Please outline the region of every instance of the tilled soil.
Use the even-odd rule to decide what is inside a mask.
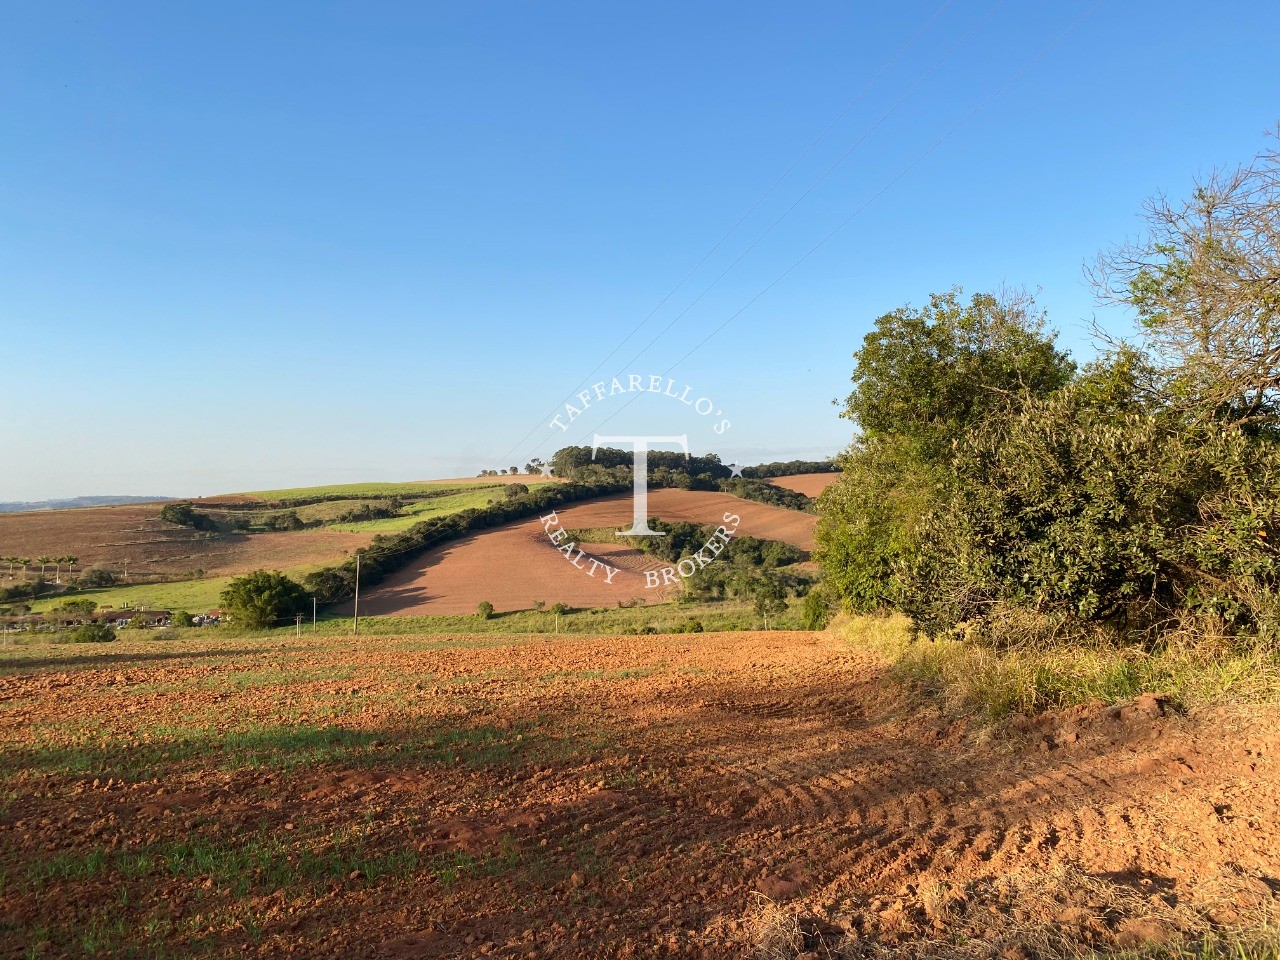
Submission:
[[[563,603],[571,607],[613,607],[620,602],[636,605],[668,601],[676,588],[670,585],[650,586],[643,572],[667,565],[631,547],[617,543],[578,545],[588,556],[618,569],[610,581],[598,569],[572,564],[550,539],[541,519],[532,517],[464,537],[426,552],[361,596],[361,610],[374,616],[420,616],[470,614],[484,600],[501,612],[531,609],[536,602]],[[658,489],[648,494],[649,515],[666,521],[721,525],[726,514],[738,517],[737,534],[786,542],[806,551],[813,550],[816,515],[768,505],[717,492]],[[625,528],[632,523],[633,501],[629,494],[572,504],[554,511],[564,529]]]
[[[1114,708],[1099,704],[997,731],[973,729],[903,697],[873,661],[826,634],[770,633],[603,638],[387,638],[277,644],[243,641],[23,649],[0,658],[0,730],[5,788],[0,798],[0,956],[40,956],[685,957],[922,955],[1032,957],[1075,946],[1107,949],[1259,923],[1274,909],[1280,884],[1275,709],[1182,716],[1156,696]]]
[[[263,568],[278,569],[341,560],[342,554],[368,545],[370,534],[318,529],[280,533],[231,533],[205,534],[158,519],[162,503],[0,514],[0,553],[34,557],[42,555],[75,555],[77,574],[97,565],[116,572],[177,577],[226,576]],[[10,586],[8,565],[0,566],[0,585]],[[52,582],[56,569],[50,563],[44,574]],[[38,563],[26,573],[32,579],[39,571]],[[66,565],[61,566],[62,576],[67,576]]]

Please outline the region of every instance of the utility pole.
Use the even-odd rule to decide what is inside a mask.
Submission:
[[[301,633],[301,624],[303,620],[303,614],[296,614],[296,635],[298,639],[300,639]]]
[[[316,632],[317,612],[317,600],[313,595],[313,634],[317,633]]]
[[[358,614],[361,553],[357,551],[356,558],[355,593],[354,599],[353,618],[353,635],[358,636]]]

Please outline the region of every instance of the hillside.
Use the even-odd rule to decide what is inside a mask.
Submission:
[[[582,544],[584,552],[620,569],[610,585],[573,567],[551,545],[537,517],[468,536],[426,553],[361,597],[361,614],[396,616],[452,615],[474,612],[478,603],[488,601],[500,612],[531,608],[535,602],[562,603],[572,607],[613,607],[620,601],[656,602],[670,599],[670,591],[645,588],[644,572],[663,564],[634,549],[614,543]],[[719,525],[726,511],[740,516],[739,534],[786,542],[808,552],[813,548],[814,515],[761,504],[714,492],[661,489],[649,492],[649,514],[664,521]],[[629,526],[632,513],[632,497],[623,495],[577,504],[557,512],[566,530]]]
[[[85,593],[96,602],[115,606],[144,604],[167,608],[205,609],[216,605],[218,595],[230,577],[259,569],[278,569],[295,576],[340,560],[368,544],[375,535],[400,530],[426,519],[480,507],[503,496],[507,483],[521,482],[532,488],[556,481],[544,477],[512,476],[453,480],[333,485],[230,494],[190,501],[197,512],[213,521],[217,530],[197,530],[160,519],[161,502],[0,514],[0,557],[25,557],[33,562],[24,574],[18,566],[0,565],[0,589],[30,584],[39,574],[38,556],[75,557],[75,575],[94,570],[110,575],[116,585]],[[66,563],[45,569],[49,595],[33,605],[38,612],[56,602],[57,580],[69,580]],[[277,518],[295,516],[304,529],[275,531],[268,528]],[[342,519],[367,515],[372,519]]]
[[[830,486],[839,480],[842,475],[838,472],[823,472],[796,475],[773,478],[768,481],[776,486],[791,490],[812,498],[816,498]]]

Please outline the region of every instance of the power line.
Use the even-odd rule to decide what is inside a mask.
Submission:
[[[897,51],[826,126],[819,134],[787,168],[754,202],[747,210],[667,293],[655,306],[610,352],[587,376],[578,390],[590,382],[595,375],[683,286],[719,249],[796,168],[829,134],[842,119],[862,100],[871,89],[916,42],[954,1],[944,0],[924,24]],[[576,390],[571,392],[507,452],[497,462],[504,462],[536,432],[547,418],[554,415],[562,406],[576,395]]]
[[[801,256],[662,373],[663,379],[728,326],[750,307],[795,270],[873,203],[928,157],[1079,27],[1103,4],[1104,0],[1097,0],[1066,28],[969,112]],[[618,415],[642,394],[635,394],[595,427],[593,434]],[[578,444],[584,443],[588,438],[584,437]]]

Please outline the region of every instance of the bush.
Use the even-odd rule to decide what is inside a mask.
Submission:
[[[191,504],[179,502],[166,504],[160,511],[159,518],[168,522],[202,531],[217,531],[217,523],[208,515],[196,512]]]
[[[310,598],[300,585],[281,573],[259,570],[230,582],[220,595],[222,605],[237,623],[252,628],[265,628],[274,626],[282,620],[310,609]]]
[[[901,607],[930,635],[980,618],[999,605],[1021,607],[1083,623],[1103,623],[1122,631],[1144,630],[1188,614],[1211,614],[1231,629],[1255,632],[1273,616],[1273,599],[1280,582],[1280,446],[1231,427],[1185,422],[1166,413],[1119,413],[1112,404],[1099,405],[1085,383],[1047,400],[1031,402],[1019,415],[977,429],[955,462],[955,477],[944,503],[923,526],[919,556],[903,577]]]
[[[64,642],[73,643],[101,643],[114,641],[117,637],[115,629],[104,624],[86,624],[65,632],[60,636]]]
[[[494,615],[495,609],[491,603],[487,601],[481,601],[477,607],[477,615],[483,620],[490,620]]]
[[[170,622],[173,627],[190,627],[194,625],[194,619],[193,615],[186,611],[180,610],[172,613],[170,618]]]

